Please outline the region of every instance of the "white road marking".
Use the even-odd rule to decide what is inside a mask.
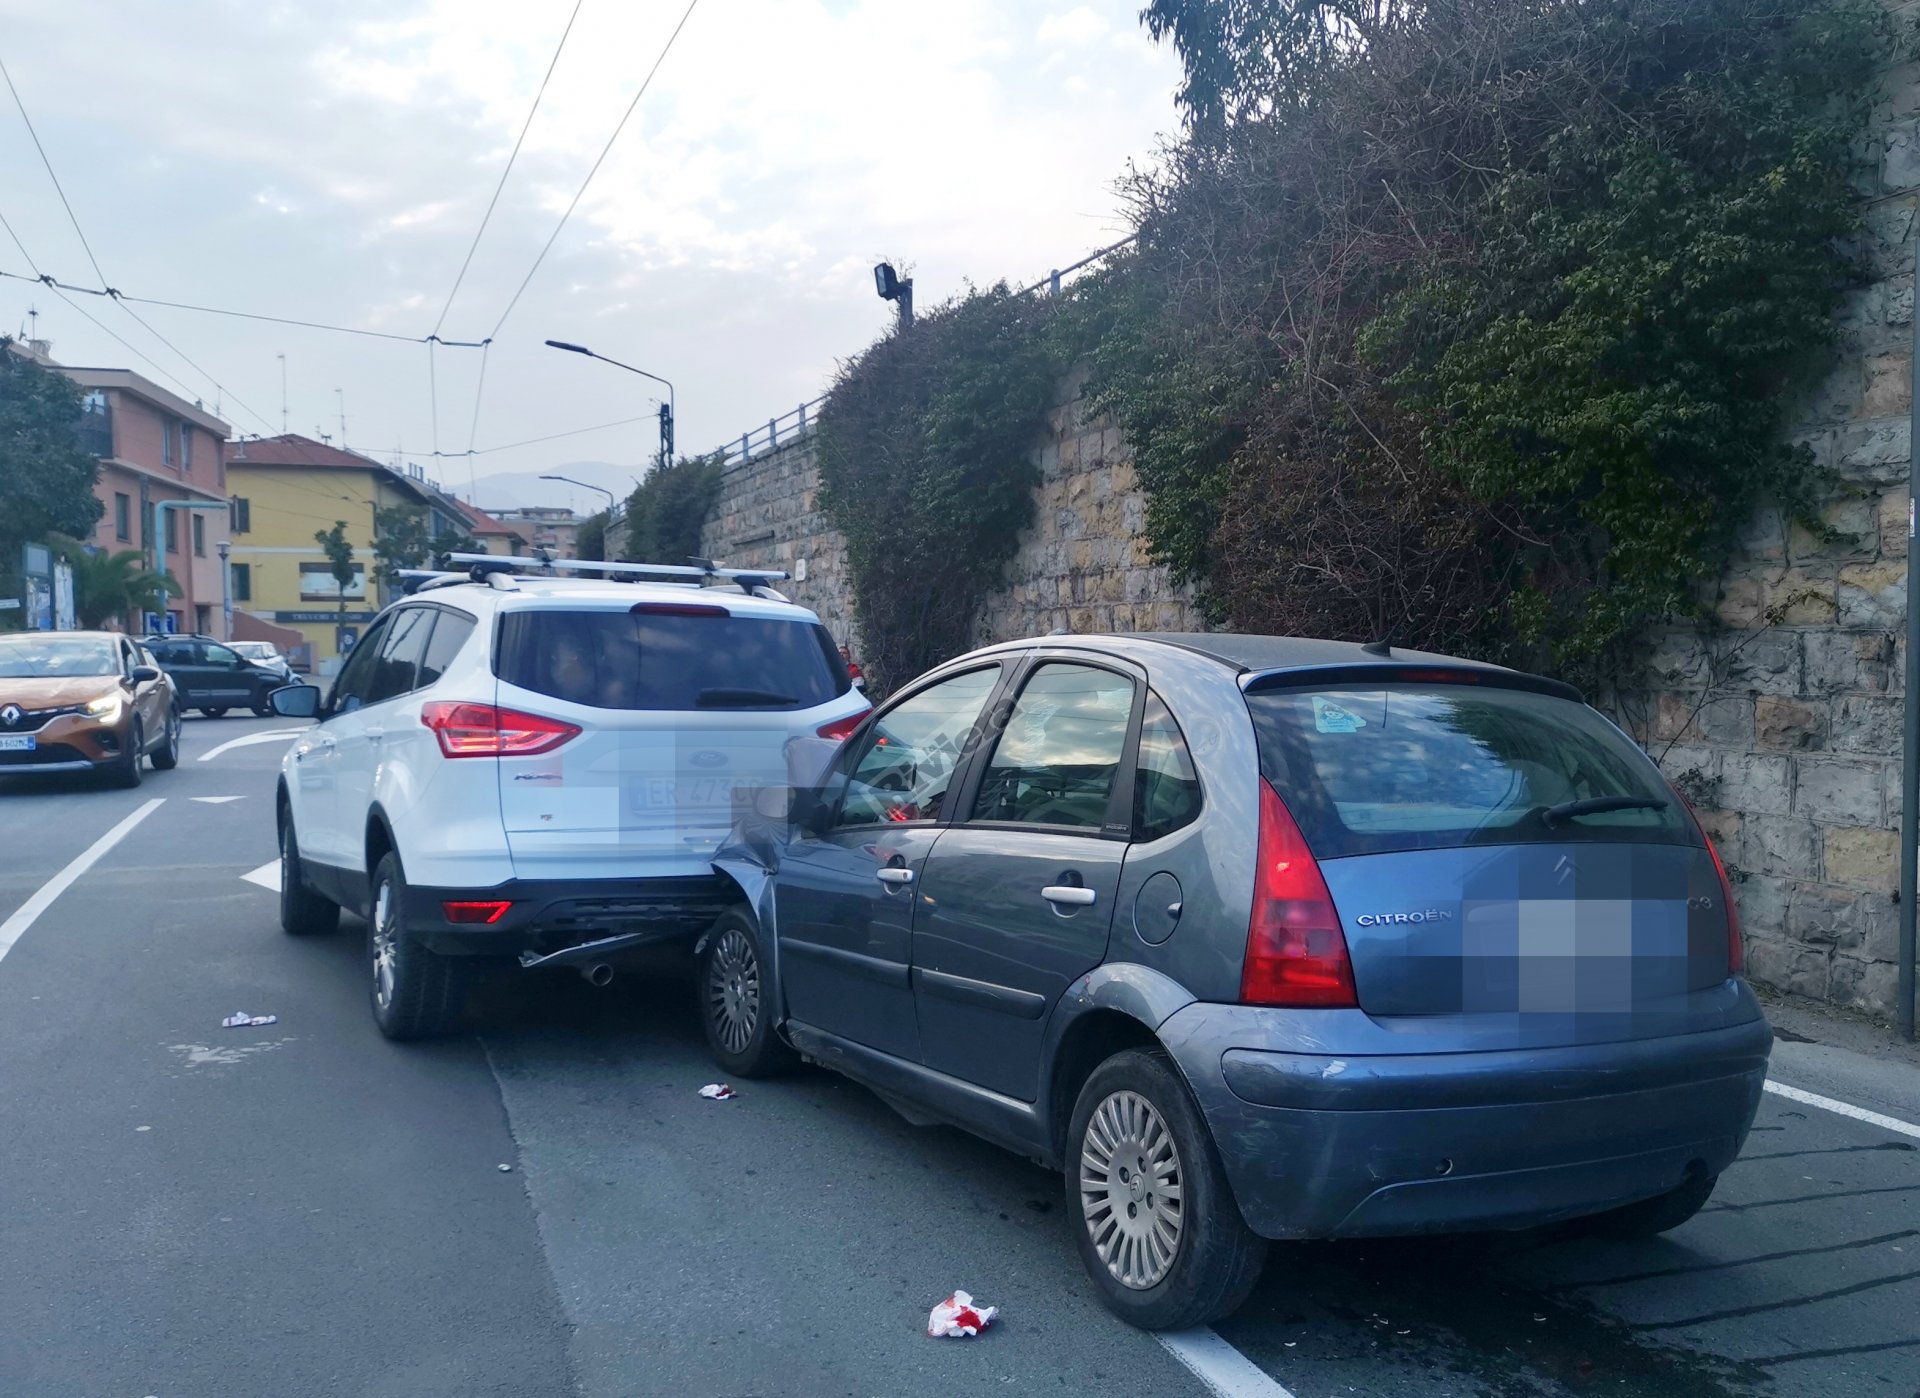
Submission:
[[[291,741],[297,739],[306,730],[300,729],[272,730],[246,734],[223,743],[201,755],[197,760],[201,762],[207,762],[231,750],[245,746],[282,741]]]
[[[277,893],[281,890],[280,867],[277,859],[241,875],[243,880]]]
[[[50,879],[0,926],[0,959],[4,959],[14,944],[52,903],[151,813],[164,803],[164,798],[155,798],[146,802],[97,840]]]
[[[1911,1138],[1920,1139],[1920,1126],[1847,1103],[1768,1080],[1764,1085],[1767,1091],[1797,1102],[1880,1127]]]
[[[1186,1366],[1216,1398],[1294,1398],[1290,1391],[1209,1328],[1198,1328],[1179,1332],[1159,1332],[1156,1337],[1164,1347]]]
[[[219,805],[234,802],[245,798],[241,796],[196,796],[188,799],[198,803]]]

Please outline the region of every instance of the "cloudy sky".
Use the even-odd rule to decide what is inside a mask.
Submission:
[[[873,294],[870,265],[883,256],[912,266],[922,307],[975,282],[1035,280],[1123,233],[1112,181],[1174,125],[1175,59],[1147,43],[1130,0],[701,0],[576,212],[488,351],[482,389],[478,351],[360,338],[152,307],[138,312],[197,369],[108,301],[74,298],[152,365],[31,283],[0,279],[0,333],[25,329],[30,307],[63,363],[129,366],[219,408],[238,433],[279,432],[283,353],[292,430],[338,434],[343,389],[347,444],[389,459],[397,447],[464,494],[470,474],[524,473],[579,460],[638,462],[655,446],[651,420],[521,448],[506,445],[650,413],[656,386],[540,343],[571,339],[676,381],[682,451],[704,450],[820,393],[837,359],[859,352],[893,312]],[[425,337],[431,333],[571,11],[574,0],[189,0],[162,6],[95,0],[0,0],[0,51],[109,284],[128,293]],[[686,0],[585,0],[492,221],[439,334],[448,340],[488,337],[684,10]],[[0,209],[41,271],[86,286],[98,281],[8,95],[0,89]],[[0,232],[0,272],[28,272],[19,248]]]

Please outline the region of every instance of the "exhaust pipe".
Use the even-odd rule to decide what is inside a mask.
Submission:
[[[605,987],[610,983],[614,976],[613,968],[608,963],[595,963],[582,969],[582,975],[590,984],[596,987]]]

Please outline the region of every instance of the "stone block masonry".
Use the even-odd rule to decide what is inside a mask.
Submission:
[[[1110,421],[1089,411],[1082,392],[1082,374],[1066,379],[1034,451],[1041,475],[1033,517],[1006,572],[1004,585],[983,607],[979,643],[1066,631],[1085,632],[1205,629],[1190,589],[1174,585],[1163,567],[1150,561],[1141,531],[1145,505],[1122,434]],[[796,602],[816,611],[838,639],[860,651],[844,540],[819,507],[820,487],[811,434],[726,469],[718,502],[701,535],[704,553],[731,566],[781,568],[795,576],[783,589]]]

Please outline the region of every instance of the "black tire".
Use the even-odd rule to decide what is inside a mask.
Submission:
[[[272,717],[274,713],[269,694],[261,693],[256,695],[251,706],[252,713],[257,717]]]
[[[1091,1074],[1076,1100],[1066,1144],[1066,1200],[1082,1262],[1106,1306],[1125,1321],[1147,1330],[1181,1329],[1211,1323],[1235,1311],[1259,1280],[1268,1245],[1245,1224],[1231,1190],[1209,1128],[1176,1068],[1158,1051],[1131,1049],[1110,1057]],[[1181,1195],[1176,1201],[1159,1190],[1176,1182]]]
[[[178,708],[169,708],[166,718],[166,733],[161,745],[150,754],[151,765],[155,770],[168,771],[175,769],[179,761],[180,735],[182,720]]]
[[[338,905],[312,889],[306,882],[291,814],[282,816],[280,834],[280,921],[283,932],[290,936],[305,937],[328,935],[337,930],[340,912]]]
[[[1717,1176],[1695,1174],[1668,1193],[1578,1220],[1577,1230],[1592,1236],[1620,1239],[1648,1239],[1678,1227],[1696,1215],[1709,1199],[1717,1183]]]
[[[768,965],[758,924],[741,910],[731,910],[720,917],[709,931],[698,965],[696,987],[702,1025],[711,1054],[728,1075],[751,1079],[770,1077],[791,1071],[799,1065],[799,1055],[779,1037],[770,1010],[771,986],[765,969]]]
[[[380,859],[373,873],[367,935],[367,964],[373,980],[369,993],[374,1019],[383,1035],[398,1042],[425,1039],[447,1032],[460,1018],[472,969],[464,959],[434,954],[407,932],[404,916],[404,880],[398,858],[390,851]]]
[[[111,778],[115,786],[128,789],[140,787],[143,779],[144,731],[140,721],[136,716],[131,724],[126,745],[120,757],[111,770]]]
[[[222,706],[220,707],[203,707],[200,711],[203,716],[212,719],[217,719],[223,717],[227,711],[226,707]]]

